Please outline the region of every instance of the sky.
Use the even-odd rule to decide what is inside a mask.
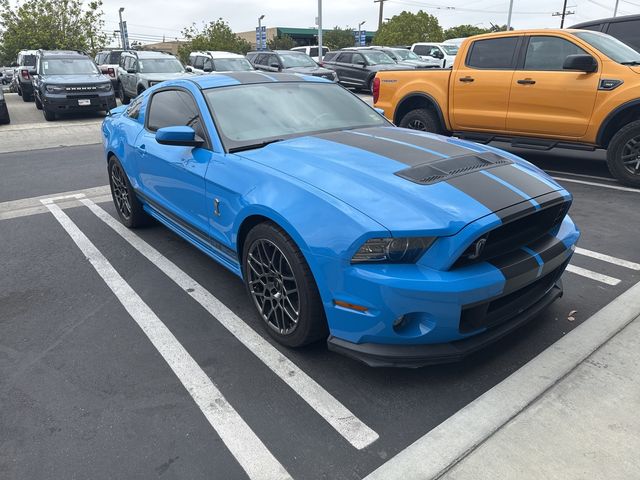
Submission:
[[[102,0],[106,24],[104,29],[110,32],[118,28],[118,8],[124,6],[123,18],[127,21],[130,40],[161,41],[164,35],[167,40],[179,37],[182,29],[190,24],[224,18],[235,32],[253,30],[257,25],[257,19],[261,14],[266,15],[262,23],[268,27],[314,27],[318,4],[317,0],[141,0]],[[384,4],[384,17],[389,18],[404,10],[415,12],[421,9],[437,17],[441,26],[446,28],[460,24],[476,24],[487,28],[491,23],[506,24],[509,0],[386,0]],[[377,30],[379,4],[370,0],[323,0],[323,28],[331,28],[335,26],[357,28],[358,23],[364,21],[363,29]],[[561,18],[550,15],[562,9],[563,0],[514,0],[512,23],[513,28],[558,28]],[[565,20],[565,26],[588,20],[612,16],[616,0],[568,0],[568,10],[576,12]],[[640,14],[640,0],[619,0],[618,15]]]

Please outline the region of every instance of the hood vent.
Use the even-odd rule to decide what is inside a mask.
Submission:
[[[394,174],[398,176],[419,184],[428,185],[466,174],[503,165],[512,164],[513,162],[492,152],[480,152],[460,156],[456,156],[413,166],[409,168],[401,170]]]

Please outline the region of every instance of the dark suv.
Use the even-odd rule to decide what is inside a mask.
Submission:
[[[640,15],[630,15],[618,17],[595,20],[574,25],[569,28],[574,29],[582,29],[602,32],[612,36],[625,43],[637,51],[640,51]]]
[[[327,68],[334,70],[337,74],[340,83],[347,87],[354,87],[363,89],[369,92],[373,92],[373,80],[377,71],[415,69],[415,67],[409,67],[400,65],[385,53],[379,50],[363,48],[359,49],[351,48],[342,50],[328,52],[323,59],[322,65]]]
[[[276,50],[272,51],[249,52],[246,57],[256,69],[271,72],[278,72],[297,73],[320,77],[335,81],[337,80],[336,74],[331,70],[321,67],[310,57],[304,53],[287,50]]]
[[[57,113],[76,111],[108,111],[116,106],[115,94],[110,79],[101,73],[91,58],[79,51],[54,51],[38,50],[36,57],[36,75],[33,80],[35,103],[37,108],[42,110],[46,121],[55,120]]]

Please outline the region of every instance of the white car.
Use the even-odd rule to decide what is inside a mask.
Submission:
[[[193,73],[205,73],[227,71],[253,71],[254,69],[250,62],[242,55],[224,51],[197,51],[189,53],[189,60],[188,64]]]
[[[421,42],[412,45],[410,50],[419,56],[431,66],[438,68],[451,68],[459,47],[453,44],[433,43]]]
[[[319,48],[316,44],[316,46],[305,46],[295,47],[290,50],[295,51],[302,52],[311,57],[314,61],[319,62]],[[330,49],[323,46],[322,48],[323,58]]]

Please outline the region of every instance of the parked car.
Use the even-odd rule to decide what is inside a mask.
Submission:
[[[42,110],[45,120],[50,121],[55,120],[59,113],[79,111],[108,111],[116,107],[115,93],[109,77],[101,73],[92,59],[84,53],[77,51],[57,50],[53,51],[45,50],[38,50],[36,57],[36,75],[33,82],[36,108]]]
[[[103,122],[105,157],[116,211],[122,223],[131,229],[144,224],[149,214],[242,279],[260,322],[277,341],[292,348],[325,339],[331,349],[376,366],[414,366],[456,360],[506,335],[535,316],[563,293],[560,279],[580,235],[567,213],[572,195],[535,166],[515,156],[493,148],[397,128],[354,95],[334,83],[321,79],[245,72],[241,77],[197,76],[168,82],[143,92],[130,107],[120,106]]]
[[[33,96],[33,74],[35,73],[36,59],[36,55],[37,51],[33,50],[23,50],[18,53],[16,62],[14,64],[14,72],[12,81],[13,89],[20,96],[21,96],[24,102],[28,102],[32,100]]]
[[[10,122],[10,118],[8,109],[6,103],[3,90],[0,87],[0,124],[9,124]]]
[[[630,15],[617,17],[601,19],[577,24],[569,28],[574,29],[583,29],[602,32],[608,34],[632,47],[632,48],[640,52],[640,15]]]
[[[392,72],[381,73],[374,97],[375,106],[384,110],[386,117],[401,126],[438,133],[450,134],[480,142],[496,140],[507,141],[514,146],[546,150],[557,147],[579,150],[606,149],[608,166],[613,176],[623,183],[640,187],[640,120],[637,112],[640,101],[640,53],[609,35],[586,30],[561,30],[547,29],[493,33],[469,38],[462,46],[452,70]]]
[[[194,73],[208,73],[216,71],[252,71],[254,69],[250,62],[242,55],[223,51],[198,51],[189,53],[189,65]]]
[[[307,55],[300,52],[294,52],[290,50],[277,50],[273,51],[263,51],[249,57],[252,64],[256,69],[271,72],[276,72],[299,73],[323,78],[334,81],[337,80],[336,74],[331,70],[320,66]]]
[[[115,92],[118,88],[118,68],[123,50],[106,50],[97,53],[95,57],[95,62],[102,73],[110,77]]]
[[[121,55],[120,64],[118,68],[119,88],[121,103],[128,104],[133,97],[135,97],[148,88],[163,81],[191,75],[177,58],[170,54],[164,52],[148,51],[124,51]]]
[[[319,48],[316,44],[316,46],[301,46],[292,48],[291,51],[295,51],[304,53],[310,57],[317,62],[319,61]],[[323,58],[325,54],[331,50],[327,47],[323,46],[322,48]]]
[[[373,80],[377,72],[387,70],[404,70],[409,67],[399,65],[390,57],[385,53],[380,51],[364,48],[359,48],[355,49],[347,49],[334,51],[327,53],[322,63],[322,65],[335,71],[341,84],[348,87],[355,87],[372,93],[373,87]]]
[[[360,50],[368,49],[382,51],[395,61],[398,64],[409,69],[414,68],[429,68],[433,66],[425,61],[419,56],[407,49],[400,47],[373,46],[369,47],[350,47],[343,50],[349,50],[353,49]]]
[[[419,56],[431,66],[439,68],[450,68],[453,64],[459,48],[454,44],[434,43],[429,43],[421,42],[419,43],[414,43],[411,47],[411,51]]]

